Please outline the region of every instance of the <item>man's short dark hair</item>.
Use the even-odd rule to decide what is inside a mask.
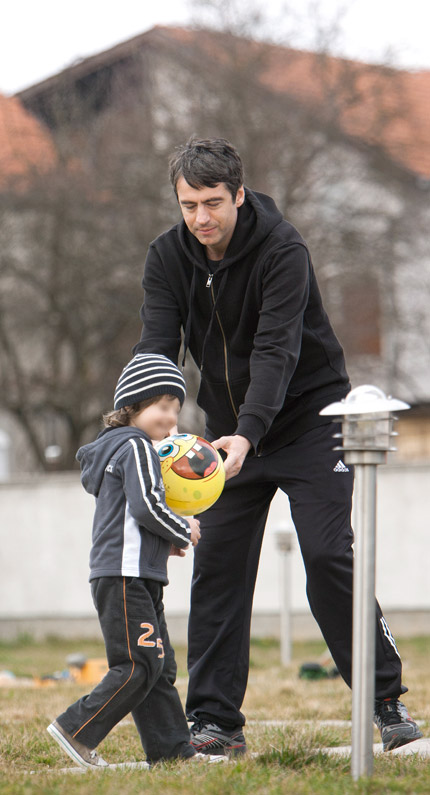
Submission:
[[[169,161],[169,168],[170,180],[177,197],[177,180],[182,176],[191,187],[198,189],[205,187],[214,187],[220,183],[224,183],[235,200],[238,189],[243,185],[243,167],[241,159],[235,147],[227,140],[223,138],[199,139],[193,137],[188,140],[186,144],[176,148]]]

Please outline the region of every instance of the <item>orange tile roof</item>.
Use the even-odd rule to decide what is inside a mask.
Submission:
[[[26,111],[19,100],[15,97],[6,97],[0,94],[0,184],[5,185],[9,180],[15,184],[35,172],[40,173],[48,169],[54,163],[54,148],[48,133],[36,118]]]
[[[430,70],[414,72],[355,62],[344,59],[318,55],[314,53],[287,50],[283,53],[278,50],[270,60],[262,79],[272,89],[290,94],[307,103],[316,103],[322,111],[326,102],[337,101],[339,109],[338,124],[344,132],[369,144],[379,146],[395,161],[410,171],[429,179],[430,175]]]
[[[409,171],[426,179],[430,179],[430,70],[414,72],[358,62],[336,57],[274,45],[243,40],[243,59],[260,56],[262,69],[260,80],[271,90],[287,94],[300,102],[312,107],[328,121],[334,118],[335,102],[338,110],[337,123],[343,132],[367,144],[380,146],[390,158]],[[177,28],[154,28],[156,32],[166,35],[187,46],[196,45],[223,61],[227,59],[233,43],[240,56],[240,40],[228,34]]]

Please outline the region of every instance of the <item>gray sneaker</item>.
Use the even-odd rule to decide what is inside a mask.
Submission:
[[[389,751],[414,741],[422,737],[422,734],[415,722],[409,714],[405,705],[396,698],[375,699],[375,706],[374,721],[380,731],[383,743],[383,751]]]
[[[242,730],[242,726],[238,726],[230,731],[222,729],[216,724],[204,719],[197,719],[190,729],[190,743],[198,753],[206,754],[227,755],[235,757],[247,753],[247,748],[245,738]]]
[[[96,750],[92,750],[78,741],[69,734],[59,725],[56,720],[47,727],[47,731],[75,763],[82,767],[89,768],[105,768],[109,766],[107,762],[97,755]]]

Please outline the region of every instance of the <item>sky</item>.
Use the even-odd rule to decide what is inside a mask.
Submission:
[[[15,0],[4,4],[0,20],[0,92],[8,95],[34,84],[60,71],[80,59],[102,51],[158,25],[182,25],[203,19],[195,10],[195,0],[97,0]],[[395,64],[405,68],[430,69],[430,0],[299,0],[229,0],[248,11],[252,2],[267,12],[272,31],[283,36],[282,41],[294,47],[312,49],[327,29],[338,20],[338,33],[334,49],[335,54],[372,62],[382,62],[389,56]],[[217,0],[220,6],[227,0]],[[285,10],[289,4],[290,14]]]

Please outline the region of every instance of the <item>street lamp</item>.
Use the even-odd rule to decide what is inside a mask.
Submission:
[[[385,395],[383,391],[373,385],[363,385],[354,389],[341,401],[329,405],[321,411],[320,415],[335,415],[335,421],[342,421],[342,433],[333,436],[343,440],[343,445],[333,449],[343,451],[345,463],[355,464],[355,492],[354,496],[356,521],[354,540],[352,684],[352,739],[351,772],[355,781],[363,775],[371,775],[373,767],[373,725],[375,682],[375,545],[376,523],[376,466],[385,463],[387,452],[396,450],[392,445],[392,437],[397,435],[393,430],[394,416],[391,412],[410,408],[408,404]]]

